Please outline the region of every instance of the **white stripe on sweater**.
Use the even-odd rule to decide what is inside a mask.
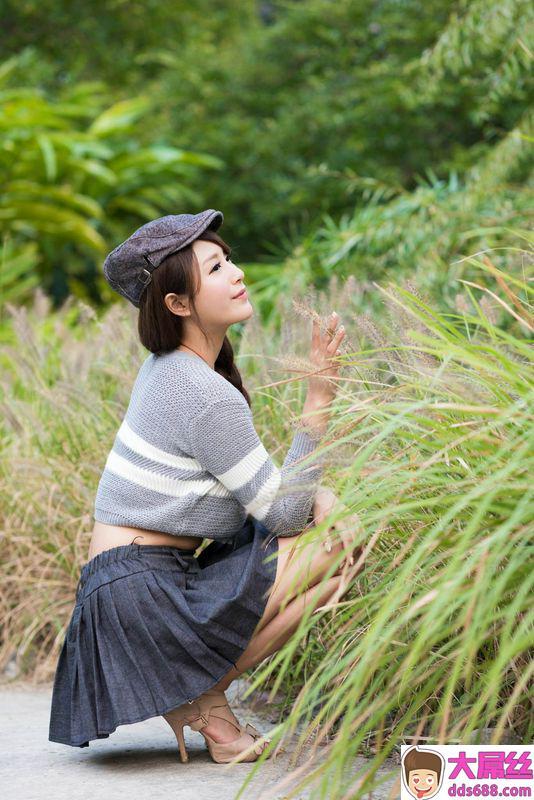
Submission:
[[[219,480],[232,491],[240,488],[251,480],[258,472],[265,462],[269,460],[269,455],[261,443],[248,454],[244,457],[231,468],[225,472],[215,475]]]
[[[108,456],[105,467],[112,472],[144,488],[174,497],[183,497],[190,494],[199,496],[210,495],[223,498],[230,497],[231,493],[215,478],[207,480],[197,480],[175,479],[138,467],[111,450]]]
[[[175,479],[161,475],[135,465],[112,450],[105,465],[112,472],[144,488],[172,496],[181,497],[191,494],[198,496],[208,495],[225,498],[231,496],[231,492],[239,489],[253,479],[270,457],[263,444],[259,443],[257,447],[226,472],[215,475],[213,480]],[[117,434],[121,441],[133,451],[159,464],[195,471],[202,471],[202,466],[195,458],[170,454],[151,444],[135,433],[124,418]],[[276,467],[271,475],[250,502],[244,506],[246,511],[260,520],[265,519],[275,499],[281,483],[281,472]]]
[[[262,467],[270,458],[268,453],[262,443],[259,443],[255,449],[224,473],[215,475],[221,482],[232,491],[238,490],[252,480]],[[260,520],[264,520],[272,506],[281,483],[281,471],[273,465],[273,469],[270,476],[259,489],[255,496],[244,507],[248,513]]]
[[[126,446],[140,455],[158,463],[182,469],[200,472],[203,471],[202,465],[194,458],[189,456],[180,456],[171,454],[164,451],[148,442],[135,433],[124,418],[117,435]]]
[[[246,511],[254,516],[261,521],[266,517],[276,497],[281,481],[281,471],[277,469],[275,470],[264,485],[260,489],[252,501],[245,505]]]

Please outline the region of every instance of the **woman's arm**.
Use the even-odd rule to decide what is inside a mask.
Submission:
[[[302,530],[306,524],[322,472],[322,465],[314,462],[302,464],[317,448],[317,439],[304,430],[296,431],[281,469],[276,466],[260,439],[255,429],[250,410],[244,399],[229,398],[225,401],[217,400],[207,406],[204,411],[193,418],[189,428],[191,454],[205,470],[217,478],[224,490],[241,504],[247,512],[277,535],[290,536]]]
[[[308,391],[299,428],[295,434],[281,469],[277,468],[256,433],[250,409],[242,396],[214,400],[192,418],[189,427],[189,438],[192,454],[204,469],[217,478],[227,492],[235,497],[250,515],[260,521],[275,534],[288,536],[299,532],[306,526],[322,472],[322,464],[310,462],[305,467],[301,462],[313,453],[328,424],[330,404],[337,390],[338,366],[331,361],[340,352],[336,349],[344,335],[343,325],[336,334],[337,318],[332,314],[330,328],[321,333],[318,319],[314,319],[310,360],[315,369],[309,380]]]

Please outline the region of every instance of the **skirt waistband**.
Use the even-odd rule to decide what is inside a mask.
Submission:
[[[89,577],[102,568],[125,559],[135,557],[150,556],[150,561],[157,561],[158,559],[167,560],[174,558],[182,567],[183,571],[197,571],[198,563],[193,550],[166,545],[151,545],[129,544],[114,547],[99,553],[81,567],[79,583],[82,587]]]

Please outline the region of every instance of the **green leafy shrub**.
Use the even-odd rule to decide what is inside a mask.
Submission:
[[[37,88],[9,88],[9,76],[16,68],[17,60],[4,64],[1,77],[7,86],[0,93],[0,171],[3,187],[0,203],[0,234],[9,234],[12,246],[24,252],[24,245],[31,243],[37,257],[27,269],[28,281],[36,269],[41,284],[58,304],[70,293],[97,303],[112,299],[113,293],[101,274],[101,263],[109,250],[144,222],[188,205],[202,205],[202,196],[189,187],[191,175],[201,170],[221,168],[220,161],[209,156],[157,142],[141,145],[138,136],[152,119],[151,102],[146,95],[110,103],[108,91],[102,83],[92,82],[65,88],[53,99]]]

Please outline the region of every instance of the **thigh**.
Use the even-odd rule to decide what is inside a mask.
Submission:
[[[327,571],[331,570],[334,561],[340,557],[342,546],[339,542],[334,544],[330,553],[316,540],[304,544],[300,535],[288,537],[278,537],[278,555],[276,577],[262,618],[256,630],[260,630],[267,623],[289,602],[307,589],[318,583]],[[342,565],[330,572],[330,577],[338,575]]]

